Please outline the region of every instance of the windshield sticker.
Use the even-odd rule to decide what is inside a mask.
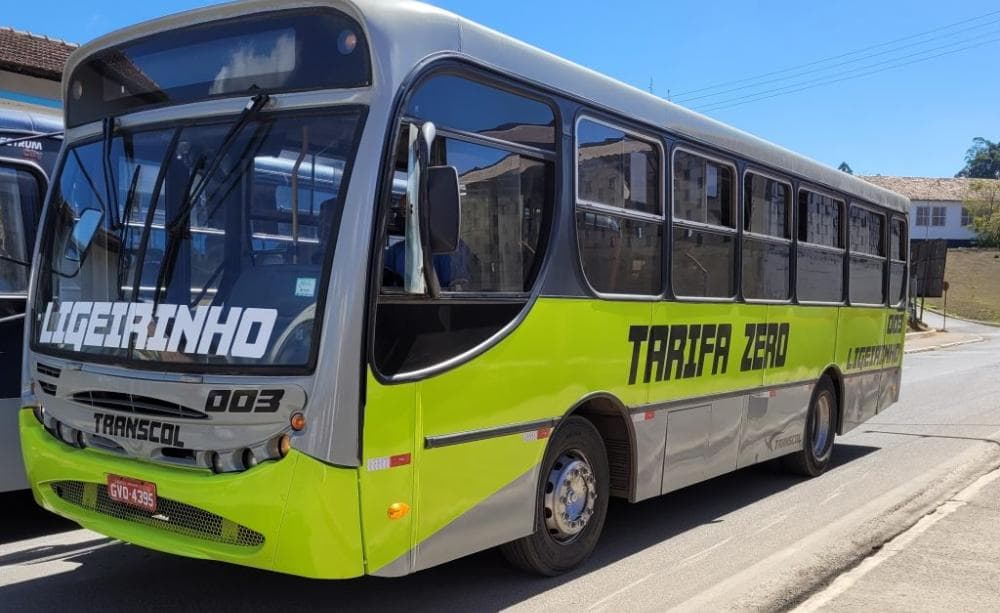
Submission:
[[[70,345],[78,352],[84,347],[117,348],[164,352],[227,356],[243,358],[262,358],[266,353],[278,314],[277,309],[206,306],[199,306],[193,309],[175,304],[158,304],[154,312],[153,303],[99,302],[82,301],[76,302],[48,303],[43,316],[38,342],[43,344]]]
[[[308,277],[300,277],[296,279],[295,296],[300,297],[306,297],[310,298],[314,297],[316,289],[316,278]]]

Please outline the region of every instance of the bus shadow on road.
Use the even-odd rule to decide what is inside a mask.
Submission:
[[[126,611],[139,608],[223,610],[304,610],[321,608],[339,610],[401,610],[412,611],[452,609],[495,610],[511,606],[572,581],[703,525],[720,522],[724,516],[805,482],[803,478],[785,474],[771,462],[726,475],[634,505],[618,500],[612,502],[603,536],[594,555],[583,567],[560,577],[542,578],[509,568],[497,550],[489,550],[400,579],[363,578],[345,581],[315,581],[219,563],[171,556],[123,544],[107,545],[73,556],[76,570],[34,578],[0,589],[0,598],[6,611],[53,608],[72,603],[74,610]],[[877,451],[879,447],[837,444],[832,471]]]
[[[0,494],[0,507],[3,519],[0,529],[0,545],[51,534],[79,529],[77,524],[42,509],[34,500],[29,490]]]

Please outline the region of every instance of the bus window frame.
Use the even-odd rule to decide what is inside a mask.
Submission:
[[[820,306],[848,306],[849,279],[848,237],[846,226],[848,222],[848,201],[844,196],[830,190],[822,188],[806,182],[800,181],[795,192],[794,204],[796,225],[793,234],[795,238],[795,253],[796,257],[794,297],[794,304]],[[841,301],[824,301],[802,300],[798,298],[798,273],[799,249],[801,245],[808,249],[814,249],[831,253],[838,253],[841,257],[842,284]],[[800,199],[802,192],[809,192],[835,200],[841,204],[841,224],[839,237],[842,247],[833,247],[803,240],[799,236],[798,228]]]
[[[909,273],[910,268],[909,229],[907,216],[892,213],[888,217],[888,235],[889,239],[888,248],[889,254],[888,259],[888,268],[887,277],[889,281],[887,297],[888,298],[890,307],[905,310],[908,295]],[[903,264],[903,295],[899,297],[898,302],[892,303],[891,288],[892,264]],[[901,246],[904,251],[904,259],[900,260],[895,258],[891,247],[891,226],[894,221],[899,221],[902,225],[903,234],[900,239]]]
[[[742,301],[742,226],[743,222],[742,199],[742,187],[739,168],[736,162],[687,142],[679,141],[673,144],[670,155],[670,167],[668,177],[670,184],[670,214],[669,221],[670,247],[668,263],[670,267],[669,279],[671,295],[675,301],[684,302],[733,303]],[[730,234],[734,239],[734,253],[731,270],[734,281],[734,293],[729,297],[689,296],[677,293],[673,286],[672,264],[673,260],[673,231],[678,227],[704,231],[716,234]],[[676,198],[674,183],[675,178],[674,171],[677,152],[683,152],[728,167],[732,170],[733,188],[732,201],[734,228],[701,222],[678,219],[674,213]]]
[[[38,228],[47,200],[49,188],[49,179],[41,166],[34,162],[0,155],[0,167],[7,167],[27,172],[33,176],[38,184],[40,198],[39,205],[30,215],[25,215],[24,205],[20,203],[25,234],[27,260],[24,264],[27,269],[28,282],[22,292],[0,293],[0,299],[27,299],[30,293],[34,254],[37,243]],[[16,265],[12,262],[7,262]]]
[[[845,281],[847,302],[847,306],[870,307],[880,307],[889,306],[889,266],[888,223],[891,216],[889,212],[880,207],[863,201],[851,200],[846,212],[845,237],[845,247],[847,251],[847,260],[848,272]],[[881,261],[882,267],[882,284],[883,300],[879,303],[855,302],[851,300],[851,282],[849,270],[851,263],[851,259],[856,256],[875,261]],[[850,246],[850,210],[854,208],[858,208],[880,216],[883,220],[881,236],[884,255],[879,256],[854,251]]]
[[[740,251],[739,260],[739,295],[744,302],[755,304],[775,304],[779,305],[794,304],[796,295],[797,283],[797,258],[798,244],[796,228],[797,214],[796,210],[795,189],[791,179],[748,162],[744,167],[740,183],[740,192],[739,207],[741,211],[739,230],[740,234],[739,247]],[[781,300],[771,299],[749,298],[745,296],[743,285],[743,243],[745,238],[778,244],[782,244],[791,247],[789,261],[789,287],[788,298]],[[783,238],[770,235],[747,231],[745,227],[745,220],[747,197],[745,186],[747,176],[751,174],[775,181],[787,186],[789,199],[788,206],[788,224],[789,238]]]
[[[367,263],[367,286],[362,358],[368,365],[376,381],[385,386],[423,380],[446,372],[474,359],[492,348],[520,326],[541,294],[542,283],[553,256],[552,239],[564,214],[565,149],[564,114],[561,104],[566,101],[565,96],[541,85],[518,79],[516,75],[501,73],[490,67],[463,56],[448,55],[425,60],[414,68],[395,93],[382,137],[382,150],[377,170],[373,216]],[[538,262],[531,290],[524,295],[502,297],[493,295],[488,299],[432,298],[428,295],[410,296],[382,292],[381,271],[384,264],[384,253],[381,247],[387,239],[386,223],[390,210],[395,157],[402,135],[400,125],[410,117],[405,110],[415,91],[427,80],[441,73],[453,75],[545,104],[553,113],[553,168],[551,213],[541,234],[539,243],[542,259]],[[381,370],[375,355],[375,337],[378,306],[380,302],[423,304],[494,303],[522,303],[519,313],[483,342],[478,345],[435,364],[414,370],[389,374]],[[442,132],[462,132],[441,126]]]
[[[572,138],[573,148],[572,152],[573,196],[571,222],[573,237],[573,247],[581,276],[586,288],[596,297],[603,300],[622,300],[651,302],[664,300],[668,296],[664,271],[669,265],[669,259],[664,256],[664,245],[668,243],[669,224],[666,212],[667,205],[665,184],[669,176],[665,174],[665,167],[663,163],[666,158],[662,137],[654,132],[647,132],[614,118],[605,119],[601,114],[588,107],[581,107],[575,116]],[[617,207],[579,198],[579,126],[582,121],[588,121],[618,131],[639,141],[652,145],[658,153],[658,161],[660,165],[658,180],[659,215]],[[653,294],[639,294],[604,292],[597,290],[591,283],[587,275],[580,246],[576,215],[583,204],[582,210],[597,214],[621,217],[644,223],[659,223],[663,233],[660,248],[661,268],[659,292]]]

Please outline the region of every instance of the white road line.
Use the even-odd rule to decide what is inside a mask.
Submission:
[[[656,573],[651,573],[625,586],[592,604],[588,609],[592,611],[599,608],[602,605],[619,595],[635,587],[653,577]]]
[[[862,561],[859,565],[835,579],[828,587],[815,594],[793,610],[793,613],[810,613],[818,611],[846,592],[866,575],[884,562],[903,550],[935,524],[965,505],[980,491],[990,483],[1000,478],[1000,469],[996,469],[982,476],[929,514],[921,518],[917,523],[888,542],[876,553]]]
[[[789,513],[780,514],[776,519],[755,531],[754,534],[758,534],[766,531],[778,524],[784,521],[788,518]]]
[[[634,581],[608,595],[592,604],[587,610],[593,611],[598,609],[613,599],[645,582],[656,575],[658,573],[651,573]],[[735,536],[731,536],[709,547],[678,562],[675,568],[679,568],[701,557],[733,540]]]
[[[677,565],[679,567],[704,556],[705,555],[714,550],[733,540],[735,536],[731,536],[695,554],[681,560]]]

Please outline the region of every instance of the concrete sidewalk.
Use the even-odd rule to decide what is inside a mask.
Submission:
[[[910,332],[905,335],[904,348],[904,353],[914,353],[939,349],[971,343],[982,341],[983,337],[977,334],[965,332],[955,332],[951,331],[943,332],[936,330],[930,330],[921,332]]]
[[[795,611],[983,611],[1000,609],[1000,467],[978,479],[870,556],[798,607]]]

